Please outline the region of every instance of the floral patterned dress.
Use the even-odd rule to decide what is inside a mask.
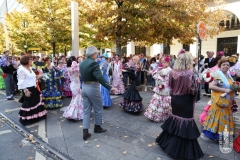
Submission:
[[[49,109],[53,109],[62,107],[63,105],[63,103],[61,99],[61,93],[57,90],[56,83],[56,79],[62,75],[62,72],[61,72],[53,67],[50,69],[46,67],[46,68],[43,69],[43,72],[46,73],[49,78],[45,81],[45,86],[46,86],[45,90],[42,91],[42,95],[45,108]]]
[[[171,113],[172,109],[171,108],[171,96],[169,95],[169,91],[170,91],[168,83],[169,81],[169,74],[171,70],[171,68],[170,67],[166,68],[158,67],[158,69],[153,72],[152,75],[153,77],[156,81],[156,85],[154,89],[152,90],[156,93],[152,96],[152,99],[148,108],[144,114],[147,118],[156,122],[164,121],[168,118]]]
[[[113,91],[113,94],[123,94],[124,92],[124,86],[122,78],[122,62],[120,61],[115,61],[112,63],[113,73],[113,79],[112,83],[113,87],[117,88],[120,91],[116,92],[118,91]]]
[[[208,111],[206,119],[204,122],[203,127],[203,131],[204,135],[212,139],[219,140],[219,132],[223,132],[226,124],[229,132],[233,132],[234,134],[234,124],[232,108],[234,97],[234,93],[232,92],[229,94],[227,94],[225,99],[223,99],[224,103],[229,105],[225,106],[227,107],[221,107],[217,105],[217,102],[220,97],[223,93],[221,92],[212,91],[211,96],[211,106],[209,110]],[[220,76],[216,73],[214,78],[217,82],[217,85],[222,88],[226,88],[221,85],[223,85],[223,81],[222,81]],[[228,77],[227,80],[230,85],[230,87],[233,83],[232,79]]]
[[[70,87],[72,92],[72,99],[69,105],[65,111],[63,115],[65,118],[70,119],[79,120],[83,119],[83,110],[82,99],[80,86],[79,71],[79,66],[77,62],[73,61],[71,66],[72,67],[68,68],[68,74],[71,81]]]
[[[68,71],[66,65],[64,65],[64,67],[62,69],[64,73],[64,77],[63,90],[63,95],[69,97],[73,96],[72,95],[72,92],[70,86],[71,81],[69,75],[68,76]]]

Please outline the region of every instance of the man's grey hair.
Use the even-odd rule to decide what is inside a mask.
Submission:
[[[97,48],[94,46],[89,46],[86,50],[86,57],[91,57],[93,54],[98,52]]]
[[[207,51],[211,54],[214,55],[214,52],[212,51]]]

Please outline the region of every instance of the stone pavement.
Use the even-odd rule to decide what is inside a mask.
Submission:
[[[92,137],[88,141],[84,142],[82,139],[82,121],[78,122],[75,122],[67,120],[62,117],[62,111],[56,110],[50,111],[48,112],[47,127],[47,134],[48,142],[75,159],[81,159],[118,160],[138,160],[142,159],[147,160],[152,160],[160,158],[162,160],[168,160],[172,159],[157,145],[154,143],[155,139],[161,132],[160,125],[163,123],[156,123],[149,120],[142,113],[138,114],[133,114],[123,111],[118,105],[122,97],[113,97],[113,107],[103,110],[104,123],[102,126],[109,130],[105,133],[99,134],[93,134],[93,118],[92,120],[90,132],[92,133]],[[225,154],[221,153],[216,143],[203,140],[198,138],[200,145],[205,155],[202,159],[215,159],[220,160],[229,159],[234,160],[240,159],[240,154],[233,151],[229,154]],[[202,128],[197,116],[201,113],[209,98],[203,96],[201,101],[197,103],[194,116],[200,131]],[[143,98],[143,102],[145,109],[147,108],[152,96],[150,92],[141,91],[140,93]],[[213,158],[209,158],[209,154],[215,157]]]
[[[62,117],[64,108],[53,110],[48,110],[48,115],[47,119],[36,124],[27,127],[30,132],[40,135],[48,143],[76,160],[152,160],[168,160],[172,159],[157,145],[154,142],[156,137],[162,132],[160,127],[162,123],[156,123],[149,120],[142,113],[138,114],[131,114],[122,110],[117,104],[122,100],[122,96],[112,96],[113,100],[113,106],[103,111],[104,124],[102,126],[108,130],[107,132],[100,134],[93,133],[94,124],[92,119],[90,131],[92,133],[92,137],[87,141],[83,141],[82,136],[82,121],[74,121],[68,120]],[[217,143],[206,141],[199,138],[198,141],[205,155],[202,159],[207,160],[207,159],[224,160],[240,160],[240,155],[234,151],[228,154],[221,153]],[[6,112],[18,122],[18,103],[14,101],[0,101],[0,110]],[[196,104],[194,117],[200,131],[201,131],[202,127],[198,119],[198,115],[201,113],[209,98],[207,97],[202,97],[201,101]],[[152,95],[149,91],[141,91],[140,93],[143,98],[144,109],[147,108],[151,99]],[[68,105],[71,99],[72,98],[63,98],[64,106]],[[239,112],[235,115],[237,116],[236,121],[240,117]],[[235,127],[240,128],[239,121]],[[215,156],[211,159],[209,155]],[[239,105],[240,99],[237,99]],[[0,134],[0,142],[2,138]],[[0,148],[1,152],[4,148]]]

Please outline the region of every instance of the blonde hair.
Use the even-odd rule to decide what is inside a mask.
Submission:
[[[191,69],[189,70],[193,69],[193,58],[191,53],[189,52],[184,52],[186,53],[182,53],[178,55],[173,67],[173,69],[178,70],[184,70]]]
[[[140,60],[139,56],[136,56],[136,55],[132,57],[132,59],[136,59],[136,64],[139,64],[139,60]]]

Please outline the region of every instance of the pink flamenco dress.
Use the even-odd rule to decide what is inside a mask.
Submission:
[[[204,108],[203,112],[199,115],[199,119],[202,124],[203,124],[207,116],[208,110],[210,109],[211,105],[211,101],[208,102],[208,103]]]
[[[156,85],[154,89],[152,90],[155,92],[149,105],[144,115],[151,120],[156,122],[165,121],[169,116],[172,112],[171,105],[171,97],[169,94],[170,91],[168,83],[169,81],[169,74],[171,70],[171,68],[170,67],[166,68],[158,67],[158,69],[153,72],[152,75],[156,82]]]
[[[214,79],[214,73],[220,68],[217,65],[209,69],[206,69],[202,74],[202,76],[201,76],[205,83],[209,83],[213,81]],[[207,116],[208,110],[210,109],[211,105],[211,99],[206,106],[205,106],[203,111],[200,115],[199,113],[199,120],[203,125]]]
[[[123,82],[122,77],[122,62],[120,61],[115,61],[112,63],[113,75],[113,79],[112,83],[113,87],[117,88],[119,90],[117,91],[113,91],[113,94],[117,95],[119,94],[123,94],[124,92],[125,91]]]
[[[69,77],[71,81],[70,88],[72,92],[72,99],[69,105],[65,111],[63,115],[63,117],[67,118],[68,119],[80,120],[83,119],[83,108],[81,92],[80,86],[79,71],[79,66],[77,62],[73,61],[71,67],[67,69]]]
[[[65,65],[62,69],[64,74],[64,78],[63,89],[63,95],[69,97],[73,96],[72,95],[72,92],[70,86],[71,81],[69,76],[68,71],[66,66]]]

